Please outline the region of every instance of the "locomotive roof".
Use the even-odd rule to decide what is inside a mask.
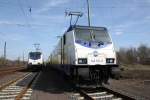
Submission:
[[[68,28],[67,32],[71,31],[78,28],[79,29],[92,29],[99,30],[103,30],[107,31],[106,27],[98,27],[92,26],[88,27],[90,26],[84,26],[76,25],[72,25]]]

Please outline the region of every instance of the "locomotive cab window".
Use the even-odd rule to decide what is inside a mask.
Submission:
[[[33,52],[29,53],[30,60],[31,59],[35,59],[34,60],[40,59],[41,55],[41,53],[39,52]]]
[[[108,31],[103,30],[99,30],[91,29],[93,30],[85,29],[76,29],[76,34],[75,32],[76,40],[89,41],[104,42],[111,42],[111,40],[107,32]]]

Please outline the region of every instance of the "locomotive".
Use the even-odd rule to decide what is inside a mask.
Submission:
[[[43,65],[44,64],[43,55],[41,52],[37,51],[35,52],[29,52],[28,57],[28,68],[31,69],[40,69]]]
[[[55,66],[55,68],[56,68],[63,72],[68,76],[70,77],[78,83],[86,82],[87,83],[98,84],[107,83],[109,78],[114,74],[116,74],[119,68],[117,61],[116,53],[113,42],[110,36],[106,27],[83,26],[78,25],[71,25],[68,29],[63,35],[60,39],[59,42],[56,47],[52,52],[50,62],[53,64],[60,64],[60,66]]]

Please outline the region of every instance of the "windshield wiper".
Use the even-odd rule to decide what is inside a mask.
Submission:
[[[93,34],[93,30],[90,30],[90,36],[93,42],[94,40],[95,42],[95,35]]]

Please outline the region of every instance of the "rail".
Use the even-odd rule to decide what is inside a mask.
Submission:
[[[105,87],[100,87],[98,88],[91,88],[93,89],[85,88],[77,88],[77,92],[72,94],[71,95],[70,97],[69,95],[69,100],[137,100],[133,98],[123,94],[117,92],[109,89]]]
[[[39,74],[40,73],[34,73],[36,74],[30,73],[28,73],[24,75],[5,84],[0,87],[0,100],[6,99],[17,100],[24,100],[22,99],[30,100],[30,97],[32,93],[32,89],[30,88],[32,84]],[[18,85],[18,83],[26,80],[26,78],[27,80],[29,76],[30,78],[30,79],[26,85],[24,86]]]

